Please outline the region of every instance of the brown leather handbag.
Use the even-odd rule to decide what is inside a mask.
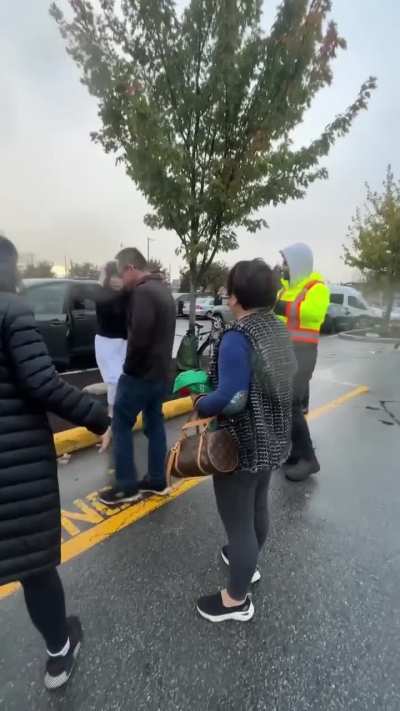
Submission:
[[[182,433],[180,438],[170,450],[167,457],[167,477],[169,482],[172,476],[179,478],[186,478],[232,474],[239,467],[239,454],[237,444],[232,436],[226,429],[209,429],[215,418],[204,419],[190,420],[182,427]]]

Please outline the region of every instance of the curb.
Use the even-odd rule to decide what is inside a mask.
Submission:
[[[367,333],[368,330],[362,329],[353,331],[338,333],[340,339],[346,340],[369,343],[380,344],[389,344],[400,345],[400,338],[395,338],[375,336],[368,336]]]
[[[54,440],[57,456],[68,454],[93,446],[100,441],[100,437],[88,431],[87,428],[79,427],[54,434]],[[166,420],[172,419],[188,413],[192,411],[193,407],[191,397],[164,402],[163,407],[163,413]],[[133,431],[142,430],[142,416],[140,415]]]

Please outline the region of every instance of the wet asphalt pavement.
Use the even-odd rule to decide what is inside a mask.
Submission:
[[[219,560],[219,549],[225,539],[217,516],[210,483],[205,482],[61,566],[70,611],[79,611],[85,628],[85,642],[75,675],[65,692],[51,697],[42,688],[43,647],[28,621],[20,591],[0,601],[0,710],[5,711],[342,711],[400,711],[399,661],[400,653],[400,352],[390,348],[331,339],[323,340],[317,372],[312,386],[313,410],[345,394],[358,385],[369,385],[370,392],[318,415],[311,425],[322,467],[320,475],[301,485],[288,484],[278,472],[273,478],[270,497],[271,529],[268,544],[259,564],[264,578],[254,591],[255,616],[252,622],[212,625],[197,617],[194,607],[196,596],[223,587],[226,574]],[[76,455],[60,471],[64,509],[72,509],[74,500],[81,499],[104,483],[104,462],[93,451]],[[136,437],[138,458],[143,474],[145,446],[141,435]],[[168,424],[169,439],[174,440],[179,422]]]

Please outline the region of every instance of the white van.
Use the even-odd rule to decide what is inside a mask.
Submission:
[[[332,332],[337,332],[343,330],[350,330],[353,328],[361,328],[369,326],[371,322],[381,317],[379,310],[369,306],[361,293],[352,287],[333,284],[328,284],[330,291],[330,306],[328,312],[328,318],[332,323]]]

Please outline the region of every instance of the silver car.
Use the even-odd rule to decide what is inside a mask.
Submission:
[[[234,317],[230,308],[228,304],[228,297],[222,297],[222,303],[219,305],[213,305],[210,315],[216,319],[221,320],[221,322],[226,323],[232,321]]]

